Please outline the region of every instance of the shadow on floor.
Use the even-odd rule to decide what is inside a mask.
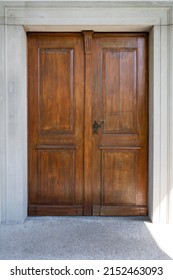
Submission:
[[[31,259],[46,259],[73,260],[77,259],[84,260],[102,260],[122,260],[126,259],[131,260],[135,259],[138,260],[169,260],[171,258],[159,248],[149,231],[145,225],[145,221],[150,221],[145,217],[36,217],[32,218],[28,218],[23,224],[18,224],[0,225],[0,260],[11,259],[16,259],[20,260]]]

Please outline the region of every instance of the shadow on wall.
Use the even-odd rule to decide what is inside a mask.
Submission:
[[[32,218],[28,218],[23,224],[7,225],[0,225],[0,259],[60,259],[73,260],[77,259],[84,260],[92,260],[96,259],[111,260],[135,259],[140,260],[168,260],[172,258],[159,247],[152,235],[149,226],[154,224],[150,223],[147,217],[36,217]]]

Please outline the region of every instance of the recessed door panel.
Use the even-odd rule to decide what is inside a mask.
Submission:
[[[103,59],[102,57],[103,87],[102,91],[103,93],[103,115],[105,123],[104,128],[104,133],[135,133],[136,131],[136,72],[136,50],[109,49],[103,49],[102,53]]]
[[[102,205],[122,205],[126,204],[135,205],[136,203],[136,192],[137,174],[136,170],[137,164],[137,152],[133,151],[127,151],[103,150],[102,153]]]
[[[62,48],[50,49],[39,49],[39,65],[40,69],[39,74],[39,87],[40,91],[39,96],[39,102],[38,106],[39,114],[39,124],[40,132],[50,132],[69,133],[73,133],[74,127],[74,94],[73,87],[74,75],[73,71],[74,65],[73,66],[74,60],[73,49],[66,49]]]
[[[74,151],[68,150],[39,150],[38,155],[38,204],[57,204],[61,205],[66,204],[73,204],[75,200],[75,195],[74,190],[75,192],[74,163]],[[82,196],[81,201],[82,203]]]

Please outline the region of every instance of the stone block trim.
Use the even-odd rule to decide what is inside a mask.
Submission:
[[[122,1],[56,1],[52,2],[26,1],[0,1],[0,91],[0,110],[1,114],[0,125],[0,222],[21,222],[27,217],[27,97],[27,62],[26,31],[76,31],[87,30],[116,32],[121,31],[149,31],[149,37],[149,158],[149,216],[154,223],[173,223],[173,81],[173,1],[146,1],[134,1],[126,3]]]

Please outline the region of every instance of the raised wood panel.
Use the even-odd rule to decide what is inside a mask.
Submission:
[[[83,206],[77,205],[62,206],[56,205],[31,205],[29,209],[29,215],[34,216],[74,216],[75,215],[79,216],[83,215]]]
[[[39,54],[39,70],[40,68],[39,86],[40,90],[39,95],[38,112],[39,110],[39,128],[40,132],[48,132],[73,133],[74,127],[74,119],[73,98],[74,100],[73,83],[74,78],[73,75],[73,49],[65,49],[61,48],[57,49],[50,49],[40,49]]]
[[[74,190],[75,186],[74,169],[74,151],[70,151],[60,150],[59,151],[53,150],[39,150],[38,153],[38,203],[43,204],[74,204],[74,194],[75,194]]]
[[[93,206],[93,215],[98,216],[140,216],[146,216],[147,214],[147,207],[145,206],[134,206],[126,205],[120,206],[122,205],[114,206],[103,206],[95,205],[97,206]]]
[[[136,204],[136,182],[137,174],[136,170],[137,166],[137,155],[135,151],[103,151],[102,154],[102,204],[105,205],[131,204]]]
[[[103,63],[102,67],[103,77],[103,103],[104,133],[136,133],[136,122],[137,124],[136,113],[137,110],[136,105],[136,50],[127,50],[129,49],[120,50],[116,49],[103,49]]]
[[[114,33],[94,33],[94,38],[98,39],[97,44],[99,48],[101,48],[100,47],[104,49],[109,48],[109,49],[122,48],[124,49],[125,48],[133,49],[137,47],[138,45],[138,38],[143,36],[139,35],[141,34],[131,34],[131,35],[126,33],[122,34]]]

